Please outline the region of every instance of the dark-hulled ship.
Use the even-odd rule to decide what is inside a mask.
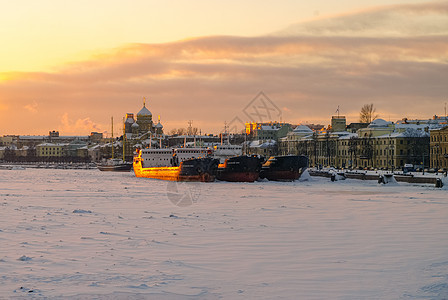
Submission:
[[[178,177],[178,181],[191,181],[210,182],[214,182],[219,163],[219,160],[209,157],[204,158],[194,158],[181,162]]]
[[[105,171],[124,172],[128,172],[130,171],[132,167],[132,163],[123,161],[120,159],[107,159],[101,163],[97,164],[97,168],[101,171]]]
[[[293,181],[299,179],[304,170],[308,167],[309,162],[308,157],[304,156],[290,155],[284,156],[273,156],[268,159],[262,166],[260,173],[260,179],[267,179],[271,181]]]
[[[224,163],[219,165],[216,175],[216,179],[223,181],[236,182],[254,182],[259,178],[259,174],[261,169],[262,158],[258,156],[254,155],[239,155],[241,156],[236,156],[226,159]]]

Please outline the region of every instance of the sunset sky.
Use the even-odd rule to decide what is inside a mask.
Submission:
[[[87,1],[20,0],[16,1],[0,0],[0,134],[46,134],[52,130],[59,130],[61,135],[88,135],[91,131],[110,132],[110,116],[115,117],[117,127],[126,112],[139,112],[144,96],[155,120],[160,115],[166,132],[173,128],[186,127],[189,120],[204,133],[217,133],[232,120],[249,121],[243,111],[262,90],[281,112],[281,120],[293,123],[316,123],[327,124],[338,107],[348,122],[357,122],[359,111],[363,104],[373,103],[382,119],[394,121],[404,118],[429,118],[436,114],[443,115],[448,98],[448,1],[343,0],[339,1],[316,0],[311,3],[304,1],[235,1],[192,0],[152,1],[148,0],[122,1],[105,0]]]

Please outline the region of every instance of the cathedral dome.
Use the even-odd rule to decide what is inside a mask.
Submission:
[[[143,107],[137,114],[137,116],[152,116],[152,113],[146,108],[145,103]]]

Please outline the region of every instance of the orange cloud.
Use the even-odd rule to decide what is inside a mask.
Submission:
[[[75,121],[70,120],[68,114],[69,113],[64,113],[61,118],[61,125],[63,125],[59,127],[62,132],[66,135],[70,135],[71,134],[75,135],[80,133],[81,132],[87,133],[94,132],[102,132],[100,128],[101,128],[101,126],[92,121],[89,117],[82,119],[78,119]]]
[[[148,106],[155,116],[161,114],[165,130],[185,124],[191,119],[202,126],[203,132],[217,131],[228,121],[238,118],[244,121],[242,109],[262,90],[280,107],[285,107],[289,119],[325,123],[338,106],[357,122],[357,112],[364,103],[373,103],[382,114],[396,120],[415,113],[425,118],[440,113],[440,102],[448,93],[446,82],[448,45],[448,29],[443,26],[448,20],[448,16],[438,12],[436,3],[425,6],[394,6],[300,25],[294,34],[282,34],[254,37],[212,36],[162,44],[132,44],[93,57],[88,61],[68,64],[53,72],[15,73],[11,80],[0,81],[1,99],[3,108],[0,126],[8,132],[18,131],[29,134],[31,130],[59,130],[63,134],[87,134],[91,131],[104,131],[112,115],[118,120],[128,112],[139,112],[143,95],[150,98]],[[29,104],[29,98],[39,98],[39,111],[28,118],[28,123],[14,121],[23,109],[32,110],[38,108]],[[426,20],[420,30],[424,35],[410,35],[408,29],[420,26]],[[419,14],[419,18],[408,18],[409,9]],[[379,33],[388,28],[394,31],[393,35]],[[395,29],[397,22],[401,22],[402,31]],[[378,16],[387,16],[387,21],[377,20]]]
[[[25,105],[24,108],[30,112],[33,113],[37,113],[38,111],[37,109],[38,105],[37,103],[34,99],[33,102],[30,104]]]

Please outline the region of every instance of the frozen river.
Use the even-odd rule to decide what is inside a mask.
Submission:
[[[144,299],[385,299],[447,299],[448,292],[448,191],[428,185],[379,185],[374,181],[349,180],[332,182],[327,178],[315,178],[307,182],[282,183],[268,182],[244,183],[173,183],[134,177],[133,173],[105,173],[94,170],[0,170],[0,298],[22,297],[49,298],[65,297],[107,299],[137,298]]]

